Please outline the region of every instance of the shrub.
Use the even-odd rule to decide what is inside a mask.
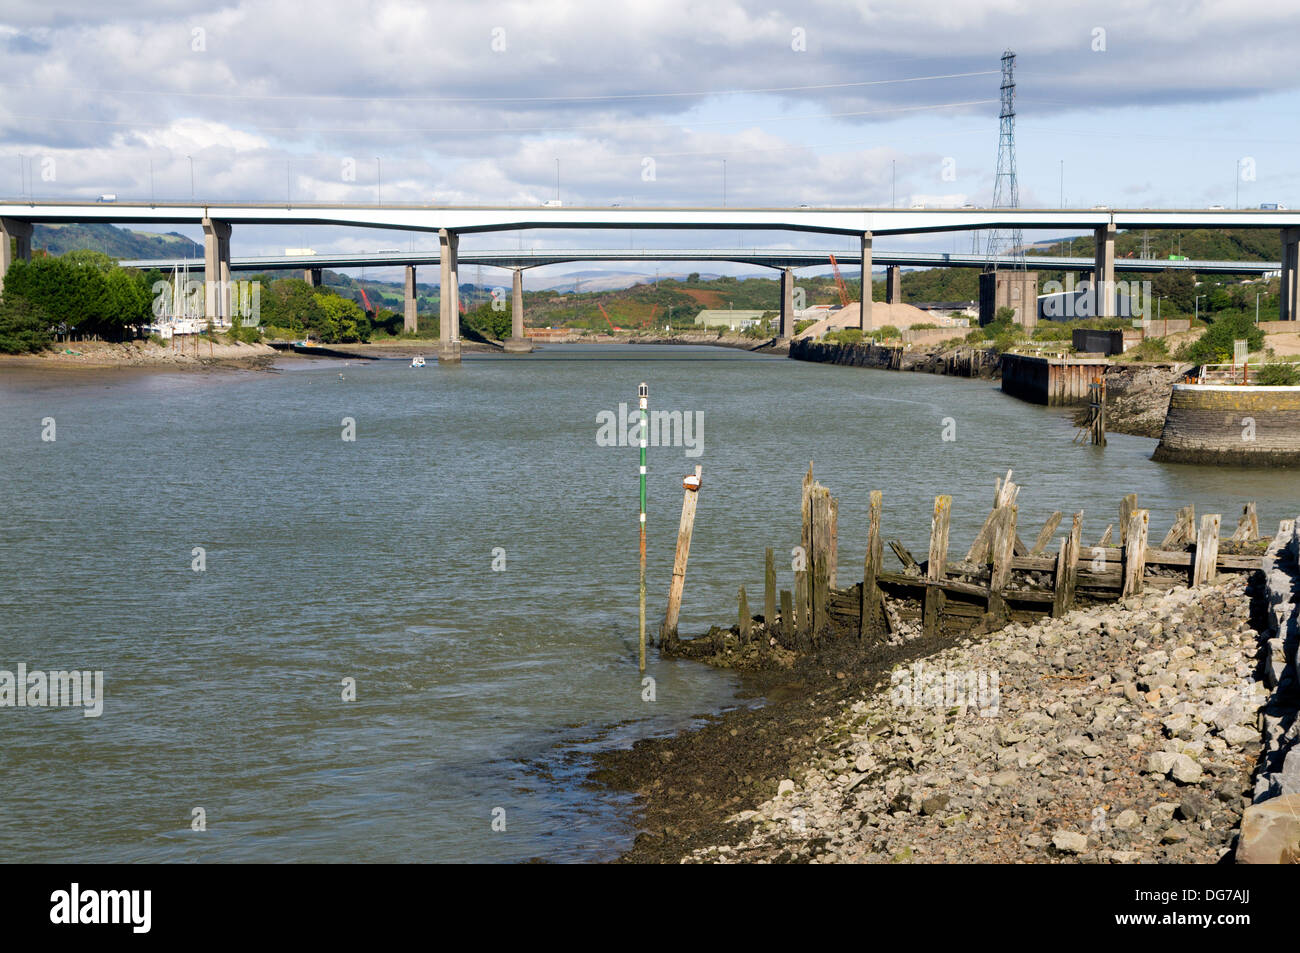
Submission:
[[[1300,385],[1300,367],[1295,364],[1274,363],[1265,365],[1259,369],[1255,376],[1254,382],[1258,384],[1275,386],[1282,385]]]
[[[11,291],[0,302],[0,353],[19,353],[36,352],[44,349],[52,343],[51,323],[47,312],[24,296]]]
[[[1040,341],[1072,341],[1072,331],[1070,327],[1057,324],[1045,324],[1035,327],[1032,333],[1032,339]]]
[[[1145,361],[1154,362],[1168,360],[1170,356],[1167,343],[1162,338],[1148,338],[1125,353],[1124,357],[1136,361]]]
[[[1253,321],[1252,317],[1244,313],[1217,317],[1205,333],[1196,341],[1178,352],[1181,359],[1200,364],[1228,363],[1233,360],[1234,340],[1245,339],[1249,350],[1259,350],[1264,344],[1264,334]]]
[[[993,352],[1000,354],[1010,350],[1022,339],[1014,333],[1002,333],[993,338]]]

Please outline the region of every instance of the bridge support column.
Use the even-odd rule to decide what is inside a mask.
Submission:
[[[311,287],[317,287],[321,285],[323,280],[321,268],[308,268],[304,270],[303,278]]]
[[[860,327],[864,335],[873,329],[872,316],[872,240],[873,236],[871,232],[864,232],[861,237],[862,272],[860,301]]]
[[[524,336],[524,317],[522,268],[516,267],[513,271],[513,277],[511,298],[512,320],[512,329],[510,338],[504,344],[504,350],[509,353],[530,353],[533,349],[532,343]]]
[[[415,333],[418,329],[418,301],[416,285],[416,269],[415,265],[407,264],[405,268],[404,303],[404,323],[403,330],[407,333]]]
[[[1281,230],[1281,244],[1282,248],[1279,305],[1279,320],[1288,321],[1300,320],[1300,228],[1286,228]]]
[[[1095,261],[1092,279],[1095,307],[1094,312],[1097,317],[1106,318],[1115,317],[1115,246],[1116,228],[1113,222],[1095,229]]]
[[[781,340],[787,341],[793,338],[795,325],[794,316],[793,294],[794,284],[792,269],[787,267],[782,270],[780,281],[780,295],[781,293],[779,324],[779,336]]]
[[[12,261],[12,256],[15,252],[17,257],[24,261],[31,261],[31,238],[34,229],[31,223],[14,219],[0,218],[0,294],[3,290],[4,278]],[[16,248],[11,253],[10,240],[15,239]]]
[[[218,324],[230,315],[229,283],[230,279],[230,240],[231,228],[230,223],[204,218],[202,224],[204,236],[205,288],[205,316]]]
[[[901,266],[897,265],[892,265],[887,268],[886,276],[887,292],[886,299],[889,304],[903,304],[901,285]]]
[[[438,360],[440,364],[461,363],[461,349],[459,315],[458,270],[457,260],[459,235],[446,229],[439,229],[440,255],[440,338]]]

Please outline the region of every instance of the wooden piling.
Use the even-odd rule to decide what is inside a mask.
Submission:
[[[1041,529],[1029,554],[1035,556],[1042,554],[1051,540],[1062,519],[1062,511],[1055,511]]]
[[[1245,505],[1236,529],[1231,538],[1231,542],[1241,542],[1257,540],[1259,536],[1259,527],[1255,502],[1250,502]]]
[[[794,630],[794,615],[791,591],[782,589],[780,593],[780,627],[781,637],[780,642],[787,647],[793,644]]]
[[[750,641],[752,629],[752,617],[749,607],[744,586],[740,585],[738,594],[739,640],[741,645],[745,645]]]
[[[698,489],[685,488],[684,498],[667,609],[660,631],[660,647],[673,647],[678,641],[678,623],[691,540],[698,496]],[[697,485],[702,476],[702,466],[698,465],[694,469]]]
[[[987,595],[987,614],[995,623],[1005,618],[1007,614],[1006,604],[1003,592],[1010,580],[1016,532],[1017,507],[1014,503],[999,508],[1000,512],[995,524],[992,548],[993,552],[993,563]]]
[[[829,523],[828,584],[830,588],[837,588],[838,536],[838,500],[833,497],[829,497]]]
[[[928,583],[938,583],[945,579],[951,509],[951,495],[936,496],[934,504],[926,578]],[[923,631],[926,636],[936,634],[945,599],[944,590],[939,585],[927,584],[923,599]]]
[[[764,623],[770,626],[775,623],[776,615],[776,575],[773,548],[767,547],[765,553],[764,617]]]
[[[1137,494],[1127,494],[1121,501],[1119,512],[1120,542],[1121,547],[1126,544],[1131,515],[1137,508]]]
[[[1149,515],[1149,511],[1144,509],[1135,509],[1130,513],[1127,530],[1125,534],[1126,542],[1123,547],[1123,577],[1120,598],[1142,593],[1143,587],[1143,576],[1145,569]]]
[[[829,576],[830,562],[830,528],[831,512],[829,491],[819,485],[815,485],[811,494],[812,512],[812,637],[817,638],[828,625]]]
[[[1179,510],[1173,525],[1162,541],[1159,548],[1163,550],[1169,550],[1183,546],[1194,541],[1195,537],[1195,517],[1193,505],[1188,505]]]
[[[1052,615],[1058,618],[1066,614],[1074,605],[1077,582],[1077,568],[1081,543],[1082,520],[1083,514],[1081,511],[1074,514],[1070,533],[1063,541],[1058,557],[1054,585]]]
[[[869,519],[868,538],[864,567],[859,624],[859,637],[864,640],[877,632],[883,611],[882,597],[877,581],[883,554],[880,530],[882,507],[882,491],[871,491],[869,499]]]
[[[795,643],[800,650],[807,650],[811,645],[811,638],[812,626],[809,575],[807,570],[795,572],[795,598],[796,602],[795,619]]]
[[[1108,524],[1104,532],[1096,544],[1097,547],[1105,547],[1110,545],[1112,538],[1113,524]]]
[[[1192,578],[1192,586],[1197,587],[1211,582],[1216,574],[1221,518],[1221,514],[1207,514],[1202,516],[1199,534],[1197,538]]]

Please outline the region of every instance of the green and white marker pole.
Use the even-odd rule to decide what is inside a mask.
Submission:
[[[639,544],[640,562],[639,585],[639,671],[644,673],[646,665],[646,480],[647,473],[646,458],[648,439],[648,385],[643,381],[638,388],[640,416],[639,487]]]

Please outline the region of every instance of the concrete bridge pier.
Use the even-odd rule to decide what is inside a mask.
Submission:
[[[409,264],[405,266],[404,305],[404,321],[403,330],[407,333],[415,333],[418,329],[418,300],[416,286],[416,266]]]
[[[1300,320],[1300,228],[1281,228],[1281,240],[1282,248],[1279,305],[1279,320],[1288,321]]]
[[[12,260],[12,255],[16,252],[17,257],[24,261],[31,261],[31,239],[33,231],[32,223],[14,219],[0,218],[0,294],[3,290],[4,279]],[[16,248],[11,252],[10,240],[15,239]]]
[[[887,293],[886,297],[888,304],[903,304],[901,285],[901,265],[891,265],[887,267],[886,276]]]
[[[322,283],[323,279],[322,274],[323,269],[319,268],[306,268],[303,277],[306,283],[313,287],[319,287]]]
[[[522,267],[512,268],[513,276],[511,300],[512,316],[512,328],[510,338],[504,342],[504,350],[508,353],[530,353],[533,349],[533,344],[524,336],[524,323]]]
[[[873,329],[872,318],[872,242],[873,234],[869,232],[864,232],[861,237],[861,247],[862,269],[860,302],[860,327],[865,335]]]
[[[439,229],[440,257],[440,337],[438,360],[440,364],[458,363],[462,361],[459,316],[458,269],[457,258],[459,238],[457,234],[446,229]]]
[[[213,321],[228,320],[231,313],[230,288],[230,244],[231,224],[225,222],[204,218],[202,224],[204,235],[205,287],[205,316]]]
[[[781,270],[780,285],[781,297],[779,323],[779,338],[786,342],[794,337],[794,318],[793,295],[794,282],[792,269],[788,267]]]
[[[1115,247],[1116,227],[1113,222],[1095,229],[1095,261],[1092,279],[1096,316],[1103,318],[1115,318]]]

